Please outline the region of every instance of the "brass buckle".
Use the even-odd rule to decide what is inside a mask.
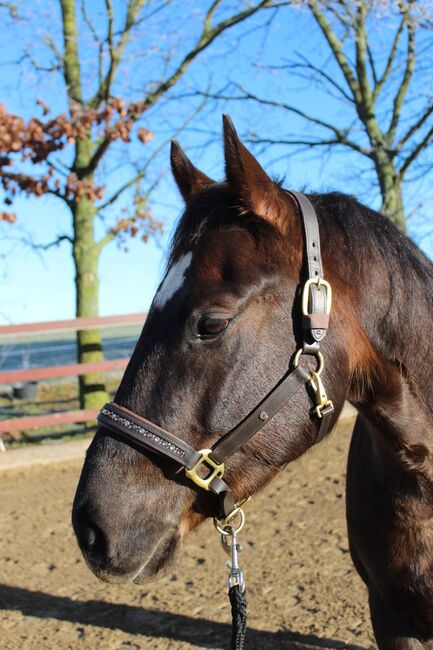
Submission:
[[[322,278],[309,278],[305,283],[303,288],[302,297],[302,312],[305,316],[309,315],[308,307],[310,294],[310,288],[312,285],[316,285],[319,291],[323,286],[325,288],[326,296],[326,313],[330,315],[332,300],[332,290],[331,285],[327,281]]]
[[[210,490],[210,483],[216,478],[222,478],[224,474],[224,463],[219,464],[214,461],[210,456],[212,449],[203,449],[198,452],[200,456],[195,465],[190,469],[185,469],[186,476],[192,480],[198,486],[206,490]],[[205,477],[199,476],[198,471],[202,466],[211,471],[210,474]]]
[[[316,403],[315,412],[318,418],[322,420],[323,416],[322,412],[325,408],[332,407],[333,409],[333,404],[331,400],[329,400],[324,386],[318,372],[311,371],[311,378],[309,382],[313,389],[315,393]]]

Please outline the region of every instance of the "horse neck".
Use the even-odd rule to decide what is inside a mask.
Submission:
[[[348,343],[354,350],[351,363],[352,377],[348,398],[381,436],[387,450],[400,456],[410,468],[425,466],[427,458],[433,460],[433,350],[430,332],[433,313],[433,268],[412,243],[386,224],[380,223],[378,227],[364,232],[364,245],[357,251],[349,252],[350,264],[356,266],[357,290],[349,290],[344,299],[356,315],[353,340]]]

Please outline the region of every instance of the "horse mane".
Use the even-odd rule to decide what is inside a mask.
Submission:
[[[345,244],[350,255],[357,268],[361,267],[367,249],[372,251],[386,263],[390,278],[396,275],[404,276],[408,285],[413,281],[433,290],[433,266],[431,262],[411,240],[394,226],[390,220],[380,213],[360,203],[355,197],[337,192],[331,192],[324,194],[314,194],[308,195],[318,212],[321,228],[329,227],[332,237],[332,229],[336,226],[345,234]],[[432,292],[426,290],[425,295],[429,303],[433,305]]]

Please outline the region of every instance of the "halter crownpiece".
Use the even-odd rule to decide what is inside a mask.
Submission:
[[[127,409],[112,402],[106,404],[101,410],[97,418],[99,425],[144,449],[153,451],[180,464],[184,469],[186,476],[199,487],[215,494],[218,500],[215,516],[224,526],[238,513],[242,504],[236,504],[229,487],[223,479],[226,459],[239,449],[263,427],[302,386],[311,385],[315,398],[313,413],[319,424],[315,444],[323,438],[329,429],[334,411],[333,403],[328,397],[320,376],[324,365],[323,357],[320,351],[320,344],[327,332],[332,299],[331,287],[323,276],[317,215],[311,202],[303,193],[289,191],[289,195],[294,199],[299,210],[304,226],[306,261],[308,276],[302,287],[302,317],[303,343],[294,356],[292,368],[255,408],[239,423],[224,435],[209,449],[197,450],[173,434]],[[315,371],[306,370],[299,364],[302,354],[316,357],[317,367]]]

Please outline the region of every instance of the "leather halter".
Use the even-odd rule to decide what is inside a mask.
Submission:
[[[209,449],[196,450],[178,437],[148,420],[113,402],[107,403],[101,410],[97,418],[99,424],[127,441],[177,462],[185,471],[186,476],[202,489],[209,490],[217,496],[218,502],[215,514],[216,518],[226,521],[232,518],[242,504],[235,504],[232,492],[223,479],[226,459],[238,450],[260,430],[302,386],[311,385],[315,394],[314,415],[319,424],[315,444],[323,438],[329,429],[334,411],[333,403],[328,399],[320,377],[323,366],[323,358],[320,352],[320,344],[327,332],[332,297],[330,284],[323,278],[318,222],[314,208],[309,199],[301,193],[289,191],[290,196],[296,201],[304,226],[306,261],[308,276],[302,288],[303,344],[295,355],[292,368],[250,413],[244,419],[225,434]],[[315,356],[319,365],[316,371],[308,371],[298,364],[302,354]]]

